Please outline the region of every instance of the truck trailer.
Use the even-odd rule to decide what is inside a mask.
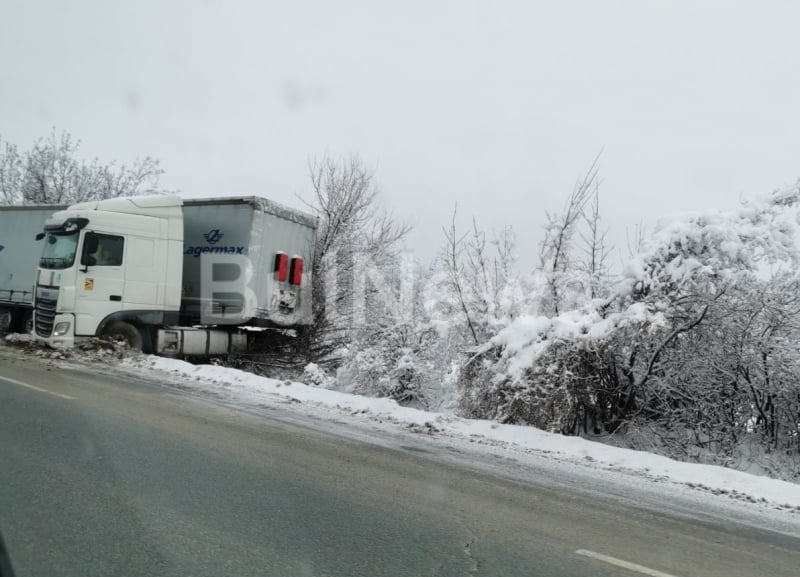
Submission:
[[[41,251],[41,244],[35,240],[36,233],[42,230],[45,222],[56,210],[64,210],[65,206],[1,206],[0,211],[0,334],[11,332],[31,332],[33,324],[33,299],[36,269]]]
[[[258,197],[211,198],[187,200],[173,195],[108,199],[83,203],[53,211],[40,228],[38,268],[35,272],[33,336],[54,346],[70,346],[79,340],[94,336],[122,340],[133,348],[162,355],[222,355],[245,349],[249,339],[268,329],[294,329],[312,323],[311,267],[315,248],[317,220],[313,216]]]

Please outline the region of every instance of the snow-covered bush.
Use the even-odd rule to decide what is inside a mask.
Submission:
[[[800,392],[798,338],[797,272],[798,253],[794,238],[794,216],[800,189],[777,192],[730,213],[715,211],[681,216],[663,224],[638,256],[632,259],[607,297],[553,316],[522,315],[484,344],[464,366],[459,383],[462,411],[467,415],[530,424],[567,433],[624,433],[631,428],[649,427],[666,445],[703,447],[723,454],[732,452],[738,441],[757,434],[763,446],[797,453]]]
[[[423,371],[420,370],[418,352],[411,348],[391,346],[385,341],[377,340],[371,344],[356,341],[345,361],[337,374],[337,380],[346,390],[365,395],[392,398],[402,404],[425,406],[425,401],[422,390],[422,381]]]
[[[304,368],[302,378],[302,382],[323,388],[330,388],[335,384],[335,379],[333,376],[329,375],[318,365],[314,363],[309,363]]]

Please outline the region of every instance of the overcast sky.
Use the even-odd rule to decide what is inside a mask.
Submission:
[[[665,1],[440,2],[434,1],[197,1],[137,0],[132,2],[1,0],[0,15],[0,138],[26,146],[55,126],[81,138],[85,155],[124,162],[149,154],[161,160],[166,173],[161,183],[188,196],[260,195],[297,206],[296,194],[309,196],[308,161],[316,156],[357,154],[375,170],[387,207],[416,227],[407,244],[423,259],[433,255],[456,200],[464,222],[473,214],[488,230],[510,224],[517,230],[523,264],[533,264],[545,209],[556,210],[601,149],[602,212],[617,244],[624,244],[626,227],[679,210],[733,207],[741,197],[790,184],[800,175],[800,1]]]

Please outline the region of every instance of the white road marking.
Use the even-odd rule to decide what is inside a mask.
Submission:
[[[64,399],[71,400],[75,400],[76,398],[72,396],[52,391],[42,388],[20,381],[6,377],[0,375],[0,380],[4,381],[34,390],[43,393],[58,397]]]
[[[653,577],[676,577],[676,576],[626,561],[599,553],[587,550],[575,550],[576,554],[592,558],[616,566]]]

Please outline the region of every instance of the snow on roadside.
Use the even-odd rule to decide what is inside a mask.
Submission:
[[[295,382],[275,380],[234,369],[210,365],[195,365],[182,361],[151,356],[138,356],[123,359],[119,366],[139,370],[144,368],[163,372],[181,378],[181,382],[191,387],[223,395],[225,399],[244,406],[259,407],[284,405],[287,401],[320,408],[343,415],[355,414],[415,431],[464,439],[492,446],[500,445],[542,455],[550,454],[561,460],[623,472],[659,481],[668,481],[740,500],[763,503],[785,511],[800,512],[800,485],[716,466],[681,462],[650,453],[615,447],[579,438],[548,433],[532,427],[499,424],[491,421],[465,419],[446,414],[429,412],[401,406],[391,399],[366,397],[319,388]]]

